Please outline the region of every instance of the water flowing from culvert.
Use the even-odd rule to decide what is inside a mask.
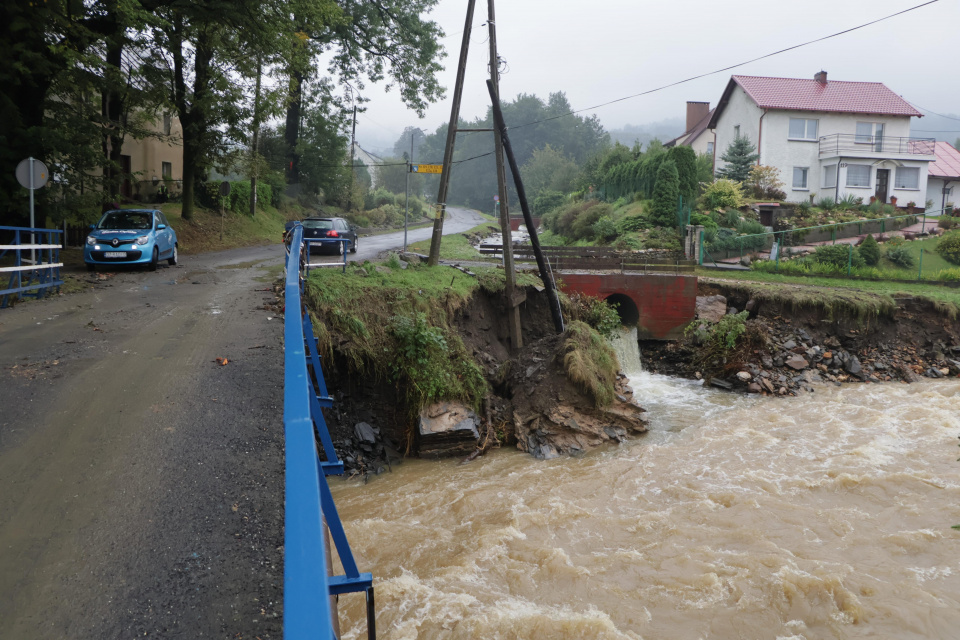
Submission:
[[[628,376],[639,375],[643,370],[638,341],[637,327],[621,326],[610,338],[610,343],[617,356],[621,371]]]
[[[332,487],[360,568],[375,575],[378,637],[383,639],[478,638],[504,639],[661,638],[771,639],[954,638],[960,625],[960,532],[949,527],[960,522],[960,462],[956,461],[960,419],[960,381],[818,388],[814,394],[784,399],[731,394],[644,372],[631,376],[638,403],[648,408],[651,433],[580,457],[540,461],[515,451],[499,450],[464,466],[455,460],[409,461],[367,484],[334,481]],[[363,596],[347,594],[340,602],[345,638],[365,638]]]

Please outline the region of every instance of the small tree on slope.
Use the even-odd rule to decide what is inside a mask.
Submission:
[[[746,137],[737,137],[728,147],[720,159],[727,165],[717,171],[717,176],[743,182],[748,179],[752,165],[756,162],[759,156],[755,151],[754,145]]]
[[[677,225],[677,218],[676,214],[679,194],[679,177],[676,165],[673,161],[668,159],[662,163],[657,173],[653,194],[652,220],[659,225],[672,227]]]

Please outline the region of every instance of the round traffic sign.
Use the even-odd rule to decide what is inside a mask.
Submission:
[[[219,186],[219,191],[220,195],[225,197],[229,195],[231,190],[231,186],[230,182],[226,181],[222,181]]]
[[[21,186],[28,189],[36,189],[44,187],[49,179],[49,172],[43,161],[31,158],[21,160],[16,169],[16,178]],[[32,165],[32,181],[31,178],[31,163]]]

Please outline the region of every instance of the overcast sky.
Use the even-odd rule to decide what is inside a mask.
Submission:
[[[920,4],[926,0],[807,0],[803,3],[780,0],[590,0],[502,0],[496,4],[498,49],[509,68],[500,81],[503,99],[530,92],[544,98],[551,92],[564,91],[574,109],[582,109],[726,67],[869,22]],[[593,110],[607,129],[684,116],[686,100],[708,101],[715,106],[731,74],[807,78],[823,68],[831,80],[882,82],[914,105],[944,114],[960,114],[960,0],[940,0],[932,4],[859,30],[680,85]],[[430,16],[449,35],[442,41],[448,53],[441,79],[448,97],[430,107],[423,120],[402,105],[396,90],[386,93],[380,87],[368,85],[363,93],[370,99],[366,113],[358,116],[357,139],[366,148],[390,147],[405,126],[418,126],[430,131],[448,120],[467,5],[466,0],[442,0]],[[477,0],[461,114],[466,119],[484,115],[489,102],[486,86],[488,56],[486,0]],[[922,119],[913,128],[923,129]]]

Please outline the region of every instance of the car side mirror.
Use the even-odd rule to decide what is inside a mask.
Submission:
[[[164,224],[158,224],[157,226],[157,230],[162,230],[168,227]]]
[[[96,227],[96,225],[94,224],[90,224],[90,229],[95,229]]]

